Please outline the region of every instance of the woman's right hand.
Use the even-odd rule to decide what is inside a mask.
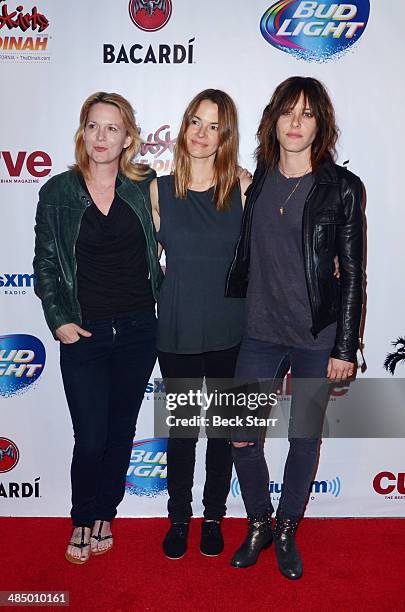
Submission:
[[[92,335],[91,332],[85,330],[76,324],[72,323],[68,323],[70,324],[65,324],[59,327],[55,330],[55,334],[58,339],[64,344],[72,344],[76,342],[80,339],[80,336],[89,337]]]

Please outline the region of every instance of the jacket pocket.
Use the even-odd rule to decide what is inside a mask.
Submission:
[[[343,224],[345,221],[343,217],[333,210],[323,210],[315,218],[315,225],[314,229],[315,233],[315,246],[316,252],[320,253],[328,251],[332,248],[335,242],[336,232],[336,226]]]

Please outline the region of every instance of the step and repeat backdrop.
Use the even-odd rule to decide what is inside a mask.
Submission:
[[[1,140],[0,154],[1,234],[0,263],[0,514],[16,516],[66,516],[70,509],[70,464],[73,436],[58,365],[59,348],[45,324],[39,300],[35,297],[32,264],[34,237],[33,230],[38,190],[50,177],[65,170],[74,160],[74,138],[80,107],[89,94],[99,90],[119,92],[133,103],[143,138],[139,159],[151,165],[160,175],[170,172],[180,118],[191,97],[206,87],[222,88],[232,96],[238,106],[240,129],[240,164],[254,170],[255,135],[261,113],[277,83],[292,75],[314,76],[326,83],[334,102],[341,134],[337,159],[363,178],[367,193],[368,252],[367,257],[367,317],[364,332],[364,346],[367,369],[360,377],[388,378],[382,364],[393,340],[405,333],[403,268],[405,211],[403,182],[404,146],[403,103],[405,96],[403,73],[405,45],[402,33],[405,11],[402,0],[376,0],[355,0],[351,3],[256,0],[130,0],[72,0],[0,0]],[[405,452],[402,438],[324,439],[319,467],[311,492],[307,516],[405,516]],[[166,439],[153,438],[153,377],[146,389],[127,477],[127,491],[119,516],[160,516],[166,514]],[[276,505],[282,488],[282,470],[288,447],[287,440],[273,439],[266,444],[271,475],[270,492]],[[205,441],[199,441],[194,492],[194,514],[201,515]],[[245,515],[238,480],[234,473],[228,506],[230,516]],[[400,363],[394,376],[403,378],[405,369]]]

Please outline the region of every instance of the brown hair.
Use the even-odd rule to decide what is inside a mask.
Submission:
[[[136,123],[134,111],[130,103],[123,97],[116,93],[96,92],[88,97],[81,108],[80,115],[80,124],[75,136],[75,152],[76,164],[72,166],[73,170],[80,171],[86,178],[89,171],[89,157],[87,153],[83,137],[84,132],[90,110],[96,104],[101,103],[114,105],[120,112],[127,133],[131,138],[131,142],[128,147],[122,150],[119,164],[121,173],[133,180],[142,180],[150,170],[149,166],[142,164],[134,164],[132,160],[139,150],[142,141],[139,134],[139,129]]]
[[[280,148],[276,133],[276,123],[283,112],[294,107],[302,93],[306,104],[311,110],[315,116],[317,128],[316,135],[311,147],[311,159],[312,169],[315,170],[319,163],[328,158],[334,160],[336,156],[335,148],[338,135],[338,129],[336,125],[334,109],[328,93],[324,85],[315,78],[294,76],[289,78],[278,85],[269,103],[264,110],[257,134],[258,144],[256,151],[256,157],[258,164],[262,164],[269,168],[275,168],[280,158]]]
[[[186,132],[202,101],[209,100],[218,106],[218,125],[219,143],[214,162],[214,178],[215,184],[214,201],[218,209],[228,208],[230,193],[237,180],[237,166],[239,139],[238,133],[237,112],[234,102],[226,92],[215,89],[206,89],[195,96],[189,104],[184,114],[176,143],[174,159],[175,193],[177,198],[185,198],[191,178],[191,167],[186,140]]]

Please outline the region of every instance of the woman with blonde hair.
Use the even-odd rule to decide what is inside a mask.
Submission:
[[[137,418],[146,385],[156,360],[156,322],[154,306],[161,278],[149,197],[149,184],[155,175],[148,167],[132,163],[141,143],[131,104],[117,93],[96,92],[84,102],[80,115],[80,123],[76,136],[76,164],[68,171],[51,178],[40,190],[35,229],[36,235],[34,269],[37,280],[36,291],[41,300],[47,324],[60,344],[60,362],[64,387],[73,425],[75,442],[71,469],[73,533],[65,557],[72,563],[83,564],[91,554],[103,554],[112,548],[111,522],[124,495],[126,470],[129,462]]]
[[[176,144],[174,173],[151,182],[151,197],[155,224],[158,230],[158,240],[165,250],[167,267],[158,305],[158,358],[167,393],[176,393],[200,389],[204,378],[209,379],[233,377],[244,321],[244,300],[224,298],[225,281],[239,233],[242,216],[243,194],[249,182],[247,176],[239,180],[237,111],[232,100],[224,91],[209,88],[195,96],[185,111]],[[189,524],[192,513],[191,504],[196,445],[198,434],[197,429],[181,436],[171,430],[167,449],[168,508],[171,525],[162,545],[166,556],[175,560],[186,553]],[[206,479],[203,496],[204,512],[200,548],[203,554],[211,556],[217,555],[224,550],[220,524],[226,510],[225,502],[229,491],[232,466],[231,446],[226,439],[209,437],[207,441],[206,464]],[[185,410],[189,416],[200,412],[190,405]]]

